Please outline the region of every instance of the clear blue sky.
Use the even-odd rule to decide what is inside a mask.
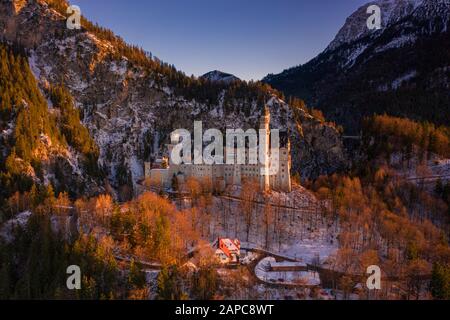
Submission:
[[[176,0],[70,0],[71,4],[79,5],[83,14],[92,21],[109,28],[122,37],[129,43],[135,44],[152,53],[164,61],[172,64],[189,75],[193,74],[197,76],[216,69],[231,73],[245,80],[260,79],[269,73],[277,73],[286,68],[307,62],[323,50],[334,37],[349,15],[369,0]]]

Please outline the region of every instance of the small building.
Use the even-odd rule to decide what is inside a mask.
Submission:
[[[145,183],[149,184],[149,186],[157,189],[164,189],[169,188],[171,184],[170,177],[168,176],[169,172],[167,168],[168,166],[168,159],[163,157],[157,159],[152,163],[146,162],[144,167],[144,171],[145,175],[144,182]]]
[[[217,248],[215,254],[221,264],[235,264],[239,263],[240,253],[240,241],[237,239],[233,240],[226,238],[219,238],[217,244]]]
[[[308,271],[308,267],[306,263],[300,262],[281,261],[283,262],[270,261],[270,271],[275,272],[285,272],[304,271]]]
[[[160,158],[157,158],[152,164],[152,169],[167,169],[169,165],[169,163],[168,158],[164,157]]]
[[[151,172],[150,178],[150,182],[151,186],[155,188],[164,189],[170,186],[168,183],[168,171],[164,169],[152,169]]]

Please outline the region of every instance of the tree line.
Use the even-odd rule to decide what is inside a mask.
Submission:
[[[402,152],[411,159],[414,155],[414,147],[418,147],[420,150],[419,154],[433,153],[445,157],[450,158],[450,128],[443,126],[437,126],[429,122],[419,122],[404,118],[395,117],[384,114],[385,115],[374,115],[363,120],[363,132],[366,146],[370,146],[368,149],[368,156],[375,157],[381,154],[389,156],[395,152]]]

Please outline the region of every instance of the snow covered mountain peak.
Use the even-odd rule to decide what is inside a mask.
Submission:
[[[201,76],[201,78],[206,79],[210,81],[215,82],[221,81],[222,82],[229,83],[235,81],[239,81],[240,79],[233,75],[228,73],[223,72],[218,70],[214,70],[214,71],[209,72]]]
[[[344,44],[348,44],[355,41],[377,32],[380,33],[386,28],[398,22],[405,17],[410,15],[420,7],[434,7],[440,4],[449,5],[449,0],[376,0],[368,3],[360,7],[351,15],[347,19],[344,25],[340,30],[333,41],[331,42],[326,51],[334,50]],[[376,5],[380,7],[381,11],[381,32],[376,30],[370,30],[367,26],[367,20],[371,15],[366,10],[372,5]]]
[[[447,111],[437,106],[447,103],[450,80],[448,69],[450,58],[448,46],[450,35],[450,0],[377,0],[362,6],[351,15],[327,49],[307,63],[288,69],[277,75],[270,75],[263,80],[287,96],[303,97],[309,105],[313,105],[325,112],[326,117],[357,133],[362,118],[373,113],[381,114],[386,113],[402,117],[427,120],[441,124],[447,124],[442,120],[441,113]],[[380,6],[381,30],[369,30],[367,20],[374,12],[367,9],[372,5]],[[436,97],[436,105],[423,97]]]

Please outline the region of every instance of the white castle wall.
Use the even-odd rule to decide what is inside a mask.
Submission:
[[[246,164],[217,164],[209,165],[203,164],[199,165],[193,164],[187,164],[177,165],[169,161],[169,169],[150,169],[150,164],[145,162],[145,178],[150,177],[156,183],[162,183],[162,185],[171,185],[173,176],[181,174],[184,180],[191,177],[201,180],[207,179],[214,183],[222,181],[222,187],[229,185],[241,185],[244,179],[250,179],[259,181],[260,189],[264,191],[268,191],[272,189],[287,192],[291,192],[292,189],[290,172],[291,168],[290,145],[289,140],[285,147],[280,148],[278,158],[271,157],[269,145],[270,137],[270,114],[266,108],[266,114],[261,117],[259,129],[265,129],[267,135],[265,140],[266,146],[265,160],[265,165],[259,164],[249,164],[249,159],[248,150],[246,150]],[[278,172],[270,174],[271,162],[278,161]],[[169,155],[175,145],[168,145]],[[266,171],[266,175],[261,173]]]

